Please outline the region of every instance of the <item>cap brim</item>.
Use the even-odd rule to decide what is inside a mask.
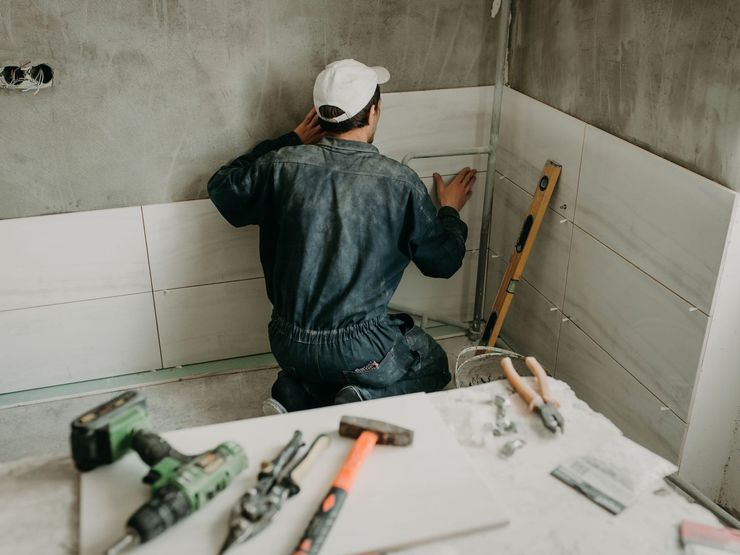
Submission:
[[[390,78],[390,73],[386,68],[379,66],[373,66],[372,68],[375,72],[377,76],[378,80],[378,84],[383,84],[388,82]]]

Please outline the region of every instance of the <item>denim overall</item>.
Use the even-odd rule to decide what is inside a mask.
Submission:
[[[274,308],[268,332],[272,351],[281,368],[271,394],[290,411],[331,405],[339,389],[352,384],[363,400],[414,392],[441,390],[450,380],[447,358],[440,346],[405,314],[388,314],[388,304],[410,260],[427,276],[449,278],[461,267],[468,228],[452,207],[435,208],[423,183],[412,169],[379,154],[375,145],[326,137],[315,145],[302,145],[297,135],[291,132],[277,139],[260,143],[253,151],[222,167],[208,183],[209,198],[233,226],[260,225],[260,255],[268,296]]]

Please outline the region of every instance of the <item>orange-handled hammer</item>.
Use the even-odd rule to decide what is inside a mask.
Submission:
[[[359,417],[343,416],[340,422],[339,435],[357,439],[335,479],[330,489],[317,510],[292,555],[314,555],[318,554],[334,523],[363,462],[372,451],[376,444],[407,446],[413,442],[413,431],[381,421]]]

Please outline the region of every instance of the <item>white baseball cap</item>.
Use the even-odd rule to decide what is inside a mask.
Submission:
[[[352,59],[344,59],[329,64],[316,78],[313,92],[314,104],[320,118],[326,121],[338,123],[350,119],[362,110],[370,102],[378,85],[386,83],[390,78],[390,74],[386,68],[378,66],[370,67]],[[324,118],[319,112],[319,108],[325,105],[335,106],[345,112],[334,118]]]

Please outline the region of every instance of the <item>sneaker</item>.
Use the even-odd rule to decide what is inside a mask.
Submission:
[[[356,402],[360,402],[365,400],[362,395],[359,387],[352,385],[346,386],[340,389],[335,396],[334,401],[334,405],[341,404],[352,403]]]
[[[53,83],[53,70],[49,65],[45,64],[32,65],[29,63],[22,66],[14,66],[10,65],[0,68],[0,88],[24,91],[33,91],[35,95],[40,89],[51,87]]]
[[[268,416],[282,414],[287,414],[287,409],[283,405],[273,398],[268,398],[263,402],[262,407],[262,411],[264,416]]]

